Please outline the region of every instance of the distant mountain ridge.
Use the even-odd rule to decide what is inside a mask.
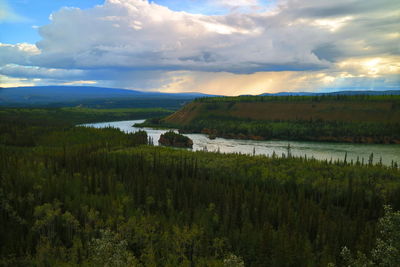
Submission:
[[[213,95],[194,92],[180,93],[147,92],[135,90],[102,87],[84,86],[34,86],[30,87],[22,87],[0,88],[0,106],[47,106],[78,105],[93,107],[97,106],[102,107],[135,106],[141,105],[152,106],[158,106],[163,101],[170,102],[169,106],[178,107],[196,98],[203,97],[214,97],[220,95]],[[400,95],[400,90],[376,91],[367,90],[361,91],[342,91],[325,93],[319,92],[291,92],[269,93],[260,94],[260,96],[308,96],[331,95]]]
[[[151,102],[150,106],[155,106],[164,99],[170,102],[173,100],[177,103],[182,103],[200,97],[216,96],[199,93],[172,93],[150,92],[146,92],[134,90],[113,88],[85,86],[35,86],[31,87],[22,87],[0,88],[0,106],[44,106],[48,105],[52,106],[71,105],[81,105],[94,106],[99,103],[103,106],[112,102],[117,107],[119,102],[125,104],[130,101],[135,102],[144,101]]]
[[[85,98],[123,97],[127,97],[131,96],[138,97],[151,97],[166,96],[187,97],[185,96],[194,97],[208,96],[207,94],[197,93],[171,93],[151,92],[147,92],[135,90],[102,87],[82,86],[34,86],[30,87],[20,87],[0,88],[0,101],[11,101],[42,100],[56,98],[57,101],[61,101],[59,97],[63,97],[63,100],[75,100]]]

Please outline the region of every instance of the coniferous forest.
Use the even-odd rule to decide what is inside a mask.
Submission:
[[[83,112],[72,119],[63,109],[31,110],[24,113],[17,109],[0,110],[0,266],[399,266],[400,230],[400,188],[400,171],[397,165],[387,166],[345,161],[330,162],[304,158],[294,158],[289,154],[270,157],[200,152],[153,146],[145,131],[127,134],[113,128],[96,129],[74,126],[89,120]]]
[[[197,99],[169,116],[159,119],[150,119],[141,125],[148,126],[177,128],[184,133],[201,133],[226,138],[264,140],[287,140],[364,143],[400,144],[400,97],[396,95],[322,95],[318,96],[250,96],[228,97],[206,97]]]

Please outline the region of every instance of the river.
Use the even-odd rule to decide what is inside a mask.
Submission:
[[[306,155],[310,158],[312,157],[322,160],[334,160],[339,159],[343,160],[347,151],[347,158],[348,162],[357,160],[357,156],[361,161],[363,157],[366,164],[372,152],[373,154],[373,162],[379,162],[381,158],[384,165],[391,165],[392,161],[400,163],[400,145],[388,144],[364,144],[342,143],[319,142],[297,141],[266,141],[244,140],[217,138],[211,141],[205,134],[184,134],[193,140],[193,150],[219,151],[222,153],[262,154],[267,155],[271,155],[275,152],[279,156],[288,152],[288,144],[290,144],[290,151],[293,156],[302,156]],[[95,123],[84,124],[83,126],[99,128],[103,128],[109,126],[117,128],[128,133],[140,130],[145,130],[154,141],[154,145],[158,145],[158,140],[161,134],[168,131],[149,128],[143,128],[133,127],[134,124],[143,122],[145,120],[132,120],[128,121],[119,121]]]

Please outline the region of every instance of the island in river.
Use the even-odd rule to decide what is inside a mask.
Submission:
[[[353,143],[324,142],[306,141],[272,140],[257,140],[227,139],[219,137],[211,140],[206,134],[196,133],[183,134],[193,141],[192,151],[205,151],[225,153],[238,153],[252,155],[263,155],[272,157],[274,154],[280,156],[287,153],[288,144],[290,144],[290,154],[294,157],[304,157],[330,161],[344,160],[347,154],[347,162],[361,162],[367,163],[373,152],[373,162],[378,163],[382,161],[383,165],[390,166],[400,163],[400,144],[375,144]],[[99,128],[116,128],[127,133],[133,133],[142,130],[147,132],[149,139],[154,140],[154,145],[157,145],[161,135],[168,131],[168,129],[152,128],[139,128],[132,125],[141,125],[145,120],[132,120],[130,121],[115,121],[85,124],[84,126]],[[174,132],[178,132],[176,128]]]
[[[166,146],[180,147],[185,148],[192,148],[193,146],[193,141],[188,137],[178,133],[176,133],[173,131],[169,131],[162,134],[161,135],[159,141],[158,139],[159,144]]]

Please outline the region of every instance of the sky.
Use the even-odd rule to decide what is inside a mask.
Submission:
[[[198,92],[214,94],[232,95],[303,91],[324,92],[347,90],[400,90],[400,1],[396,0],[184,0],[177,1],[166,0],[0,0],[0,87],[52,85],[85,85],[165,92]]]

